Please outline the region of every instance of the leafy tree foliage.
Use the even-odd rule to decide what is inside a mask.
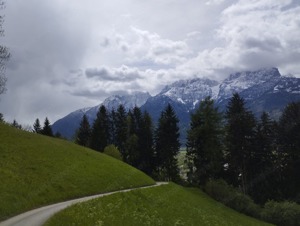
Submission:
[[[255,130],[256,123],[255,118],[252,112],[246,109],[244,99],[239,96],[239,94],[235,93],[228,103],[226,113],[226,118],[227,122],[226,127],[227,158],[228,166],[228,178],[229,182],[236,186],[241,186],[243,192],[246,193],[249,185],[250,172],[252,151],[253,151]]]
[[[112,144],[111,144],[106,147],[105,148],[103,153],[108,155],[119,160],[122,160],[122,158],[121,154],[116,146]]]
[[[51,127],[50,122],[46,116],[44,123],[43,130],[42,128],[41,134],[48,136],[54,137],[53,136],[53,132]]]
[[[42,130],[40,122],[38,118],[37,118],[34,123],[33,126],[33,130],[34,132],[39,134],[42,133]]]
[[[95,150],[103,152],[105,147],[109,144],[110,140],[110,134],[109,115],[105,107],[105,106],[102,105],[99,109],[94,123],[92,129],[90,145],[91,148]]]
[[[180,148],[179,135],[180,137],[178,123],[179,121],[170,103],[166,108],[161,114],[158,122],[158,126],[155,132],[155,143],[156,163],[156,167],[158,174],[161,179],[168,180],[172,180],[174,181],[178,179],[179,172],[178,172],[176,155],[178,154]]]
[[[202,101],[195,113],[191,115],[190,130],[188,131],[187,142],[187,158],[190,163],[189,180],[190,182],[199,184],[203,185],[210,179],[215,179],[219,177],[223,168],[223,145],[222,137],[223,133],[222,124],[222,119],[221,115],[216,107],[214,107],[214,101],[209,97]]]
[[[91,130],[90,125],[88,119],[86,115],[83,115],[82,120],[81,120],[79,129],[78,129],[75,141],[78,144],[84,146],[88,146],[91,134]]]

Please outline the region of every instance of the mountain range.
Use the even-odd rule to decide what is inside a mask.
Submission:
[[[211,96],[221,111],[225,110],[227,104],[233,93],[237,92],[245,99],[247,107],[251,110],[258,116],[264,111],[268,112],[274,119],[278,119],[283,109],[289,102],[296,101],[300,101],[300,78],[296,78],[291,76],[282,76],[277,68],[267,68],[259,70],[239,72],[231,74],[224,80],[220,82],[206,78],[198,78],[186,80],[180,80],[164,87],[158,95],[152,96],[146,92],[137,92],[127,95],[116,95],[109,97],[102,103],[94,107],[81,109],[73,112],[55,122],[52,126],[54,133],[58,132],[66,138],[71,139],[79,125],[84,114],[86,114],[91,124],[96,117],[97,111],[102,104],[109,110],[116,109],[121,103],[128,110],[136,106],[148,111],[156,124],[161,112],[168,104],[172,105],[180,121],[180,125],[182,136],[182,141],[184,142],[185,132],[189,125],[190,115],[205,97]]]

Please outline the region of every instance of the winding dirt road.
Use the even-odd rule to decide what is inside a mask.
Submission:
[[[166,184],[169,184],[166,182],[158,182],[154,185],[148,186],[128,189],[111,192],[95,195],[76,199],[54,204],[36,209],[29,211],[11,218],[5,221],[1,222],[0,221],[0,226],[41,226],[52,216],[56,213],[76,203],[87,201],[96,198],[111,195],[116,193],[133,191],[133,190],[149,188],[158,186]]]

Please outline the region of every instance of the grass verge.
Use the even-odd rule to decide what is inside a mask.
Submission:
[[[154,181],[143,173],[124,163],[108,156],[77,145],[70,142],[22,131],[1,123],[0,125],[0,221],[34,208],[53,203],[70,199],[89,195],[128,188],[154,184]]]
[[[128,193],[120,193],[78,204],[64,210],[57,214],[46,223],[46,226],[79,225],[99,225],[111,226],[153,225],[162,226],[175,225],[189,225],[187,226],[200,225],[231,225],[235,226],[240,225],[246,226],[250,225],[257,226],[272,225],[239,213],[215,201],[199,189],[191,188],[184,188],[175,184],[170,184],[153,188],[136,190]]]

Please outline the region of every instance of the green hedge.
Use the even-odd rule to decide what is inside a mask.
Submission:
[[[282,202],[268,201],[265,205],[262,214],[262,218],[266,221],[273,223],[280,226],[300,226],[300,205],[297,204],[293,202],[286,201]]]

